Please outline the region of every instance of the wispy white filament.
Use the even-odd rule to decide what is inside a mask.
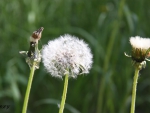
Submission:
[[[88,73],[91,68],[92,64],[92,57],[91,51],[87,44],[82,40],[80,40],[77,38],[73,36],[67,34],[63,36],[60,36],[59,38],[52,41],[49,41],[48,44],[43,46],[42,53],[42,61],[46,69],[52,76],[57,77],[61,77],[68,73],[70,77],[75,77],[80,74],[84,73]]]
[[[149,49],[150,47],[150,39],[148,38],[143,38],[139,36],[135,36],[137,37],[131,37],[130,40],[130,44],[131,44],[133,48],[147,49]]]

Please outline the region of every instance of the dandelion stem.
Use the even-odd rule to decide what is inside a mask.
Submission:
[[[26,113],[27,109],[28,102],[29,98],[30,91],[33,78],[35,69],[35,62],[33,62],[33,66],[31,67],[30,76],[29,74],[29,79],[26,91],[24,102],[22,113]]]
[[[133,82],[132,96],[131,108],[131,112],[129,113],[134,113],[135,109],[135,106],[136,94],[137,80],[138,80],[139,70],[137,66],[135,69],[134,81]]]
[[[64,108],[65,104],[66,97],[68,84],[68,74],[66,74],[65,77],[64,88],[62,98],[60,107],[59,112],[59,113],[63,113]]]

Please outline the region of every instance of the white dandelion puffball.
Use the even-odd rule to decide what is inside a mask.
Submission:
[[[145,49],[149,49],[150,47],[150,39],[148,38],[143,38],[139,36],[135,36],[137,37],[131,37],[130,39],[130,43],[133,48]]]
[[[67,74],[69,74],[69,77],[73,77],[73,78],[80,74],[87,73],[89,73],[89,71],[91,68],[93,60],[92,62],[93,55],[92,57],[91,51],[87,44],[82,40],[79,40],[77,37],[67,34],[62,36],[52,41],[49,41],[48,44],[43,46],[42,53],[42,61],[46,69],[52,76],[61,78]]]

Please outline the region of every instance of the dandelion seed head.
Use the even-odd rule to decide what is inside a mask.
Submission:
[[[150,41],[150,39],[148,38],[143,38],[139,36],[135,36],[137,37],[131,37],[130,39],[130,43],[132,47],[132,60],[137,63],[143,63],[141,62],[146,61],[144,60],[150,56],[147,55],[149,55]]]
[[[85,73],[89,73],[89,71],[91,68],[93,60],[92,62],[93,55],[92,57],[91,51],[87,44],[82,40],[79,40],[77,37],[67,34],[65,35],[59,37],[59,38],[48,42],[48,44],[43,46],[42,53],[42,61],[46,69],[52,76],[56,77],[60,77],[60,78],[66,74],[69,74],[69,76],[74,78],[78,76],[77,75]]]

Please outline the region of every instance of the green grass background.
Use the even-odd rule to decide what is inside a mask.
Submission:
[[[130,109],[132,82],[134,72],[134,68],[131,63],[131,59],[124,56],[124,52],[131,53],[131,47],[129,43],[129,37],[134,36],[150,37],[150,0],[0,0],[0,105],[10,105],[9,110],[0,109],[0,113],[21,113],[21,112],[30,70],[25,61],[24,57],[19,54],[19,51],[24,50],[28,50],[29,46],[29,37],[32,33],[35,30],[42,26],[44,27],[42,38],[39,44],[39,49],[50,40],[54,39],[64,34],[68,33],[85,40],[89,45],[92,50],[93,56],[93,67],[89,74],[80,76],[76,79],[70,79],[69,84],[66,103],[66,107],[63,113],[129,113]],[[58,104],[60,103],[63,87],[63,80],[51,77],[45,70],[42,63],[40,65],[40,69],[35,72],[28,107],[28,113],[58,113]],[[136,105],[136,113],[150,113],[150,64],[148,61],[146,68],[141,71],[138,82]]]

